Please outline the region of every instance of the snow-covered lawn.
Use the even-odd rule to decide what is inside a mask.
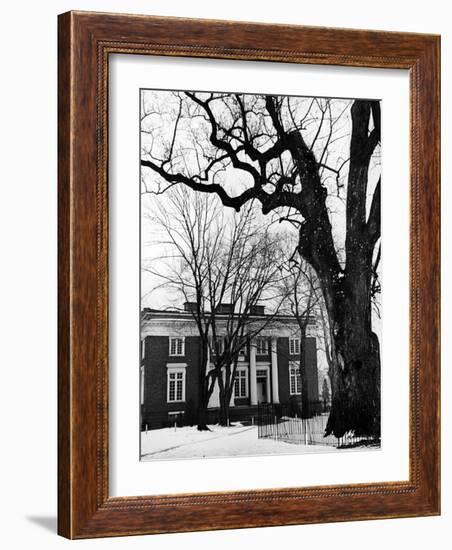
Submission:
[[[306,445],[294,444],[268,439],[258,439],[258,431],[257,426],[244,426],[238,424],[230,427],[222,427],[218,425],[209,425],[210,431],[199,432],[195,427],[165,428],[141,433],[141,460],[146,461],[160,459],[193,458],[237,456],[249,456],[279,454],[291,454],[337,452],[336,448],[323,445]]]

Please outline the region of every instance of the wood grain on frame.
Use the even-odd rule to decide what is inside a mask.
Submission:
[[[439,135],[440,37],[431,35],[200,20],[81,12],[70,12],[59,16],[59,136],[58,140],[59,246],[58,392],[59,404],[58,531],[64,537],[75,538],[265,526],[440,514],[439,424],[439,252],[440,188]],[[108,129],[107,124],[108,56],[112,53],[182,56],[408,69],[410,73],[411,131],[410,323],[410,481],[370,484],[140,497],[108,497]]]

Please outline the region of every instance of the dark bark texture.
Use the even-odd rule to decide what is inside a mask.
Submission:
[[[301,212],[307,221],[300,229],[299,252],[316,270],[322,287],[334,341],[333,351],[334,355],[332,378],[332,406],[325,435],[333,434],[337,437],[341,437],[350,430],[357,435],[366,435],[376,437],[380,436],[380,358],[378,337],[372,332],[371,319],[371,285],[373,252],[380,233],[380,180],[373,194],[369,216],[366,221],[366,202],[368,187],[368,169],[373,152],[380,139],[380,110],[378,102],[356,100],[352,107],[352,132],[350,148],[350,164],[347,193],[346,222],[346,257],[345,268],[341,268],[334,250],[331,228],[322,187],[315,162],[306,153],[301,142],[292,154],[298,154],[300,164],[304,161],[304,170],[308,174],[303,183],[303,208]],[[374,128],[369,132],[371,112],[373,116]],[[307,156],[308,162],[301,160]]]
[[[351,108],[352,127],[346,205],[345,263],[339,261],[334,242],[331,221],[327,203],[327,189],[322,183],[320,172],[321,166],[312,149],[308,147],[299,128],[286,129],[282,121],[280,100],[273,96],[265,96],[265,107],[274,127],[273,145],[263,152],[256,148],[250,135],[245,116],[235,122],[235,126],[241,124],[241,145],[237,148],[225,137],[233,134],[223,128],[215,116],[209,100],[204,100],[195,94],[186,92],[187,100],[192,101],[202,109],[211,129],[209,137],[211,144],[228,157],[235,168],[246,171],[255,183],[237,195],[231,195],[219,184],[208,183],[207,169],[203,178],[168,172],[163,164],[150,160],[142,160],[142,166],[152,169],[170,185],[183,184],[198,192],[216,193],[224,205],[239,211],[244,204],[251,200],[259,200],[264,215],[284,206],[298,212],[303,220],[299,227],[298,252],[316,271],[323,293],[331,331],[332,367],[332,406],[326,432],[341,438],[346,432],[377,437],[380,435],[380,357],[378,336],[372,332],[371,315],[371,296],[374,248],[380,237],[380,180],[375,187],[367,217],[368,175],[371,158],[380,140],[380,105],[378,101],[355,100]],[[294,167],[289,175],[282,171],[278,181],[273,180],[273,193],[265,189],[270,163],[289,153]],[[243,152],[251,161],[244,160]],[[244,104],[237,98],[242,110]],[[222,409],[228,410],[225,402]],[[299,192],[296,186],[301,183]]]
[[[380,139],[380,109],[379,102],[355,101],[351,111],[352,117],[352,133],[350,149],[350,166],[347,191],[346,248],[346,264],[343,272],[334,274],[331,289],[326,286],[324,290],[328,295],[329,317],[332,322],[335,342],[336,367],[333,379],[332,407],[327,427],[327,434],[331,433],[340,438],[347,431],[352,430],[357,435],[380,436],[380,358],[378,337],[372,332],[371,317],[371,292],[373,252],[380,233],[380,180],[377,185],[373,195],[368,221],[366,218],[366,205],[369,163],[373,152]],[[369,132],[370,116],[372,112],[374,128]]]

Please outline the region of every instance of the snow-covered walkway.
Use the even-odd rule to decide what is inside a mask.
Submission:
[[[248,456],[282,454],[293,454],[335,452],[336,448],[323,445],[304,445],[294,444],[268,439],[258,439],[257,426],[243,426],[239,424],[231,427],[222,427],[218,425],[209,426],[211,431],[199,432],[196,427],[166,428],[141,433],[141,460],[146,461],[160,459],[193,458],[239,456]]]

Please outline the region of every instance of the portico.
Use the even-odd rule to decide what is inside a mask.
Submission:
[[[307,387],[313,402],[318,399],[317,366],[316,356],[315,325],[311,323],[302,344],[297,326],[293,318],[281,316],[267,322],[266,328],[258,332],[250,321],[250,336],[238,354],[230,401],[231,418],[235,421],[253,421],[259,403],[266,403],[287,405],[289,401],[301,395],[300,355],[308,374]],[[196,325],[190,312],[175,312],[151,310],[146,313],[142,331],[142,345],[141,396],[143,415],[143,425],[161,426],[168,422],[169,415],[180,411],[196,409],[198,401],[197,386],[199,379],[200,340]],[[209,422],[217,423],[220,407],[220,393],[218,380],[216,380],[208,404]],[[223,338],[227,328],[219,319],[216,338]],[[214,369],[215,357],[208,356],[208,369]],[[209,345],[208,351],[209,355],[213,352]]]
[[[277,338],[271,338],[271,363],[267,362],[258,362],[256,358],[256,341],[252,340],[250,344],[250,403],[252,406],[256,405],[260,402],[266,402],[279,403],[278,365],[276,343],[277,345]]]

